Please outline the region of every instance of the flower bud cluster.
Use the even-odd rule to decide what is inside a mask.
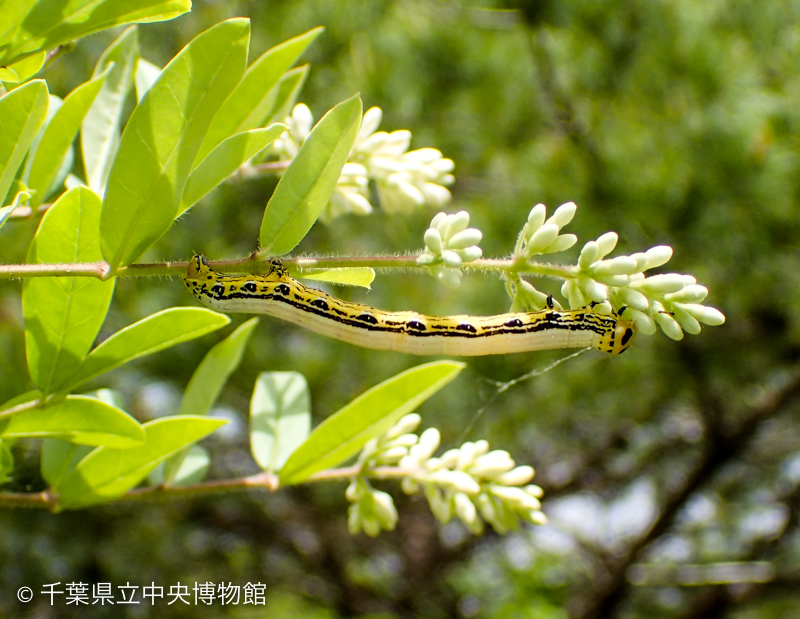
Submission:
[[[347,213],[365,215],[372,212],[369,183],[373,182],[382,208],[388,212],[406,212],[425,205],[440,208],[450,201],[451,195],[446,186],[453,183],[453,161],[443,157],[441,152],[431,147],[408,151],[412,134],[404,129],[389,133],[376,130],[382,119],[381,108],[373,107],[365,112],[357,137],[330,201],[320,217],[324,222]],[[286,122],[289,129],[273,142],[271,149],[283,160],[294,158],[313,127],[313,116],[305,104],[297,104]]]
[[[573,201],[560,205],[550,218],[546,219],[546,208],[544,204],[537,204],[530,212],[527,220],[518,238],[514,254],[519,257],[528,258],[537,255],[560,252],[570,248],[577,242],[577,236],[573,234],[561,234],[561,229],[571,221],[576,211],[577,207]]]
[[[489,444],[484,440],[464,443],[460,448],[448,450],[439,458],[433,456],[440,443],[439,431],[431,427],[418,436],[411,433],[420,423],[420,416],[412,413],[400,420],[388,433],[367,443],[358,461],[364,473],[377,466],[396,466],[407,474],[402,479],[402,489],[408,494],[424,493],[433,513],[440,522],[446,523],[455,515],[474,535],[482,532],[486,522],[501,534],[516,530],[521,521],[544,525],[546,518],[541,510],[542,488],[529,483],[535,473],[530,466],[517,466],[506,450],[489,450]],[[392,529],[398,518],[387,494],[372,489],[360,475],[348,486],[347,497],[351,501],[349,526],[352,533],[363,529],[368,535],[376,535],[382,529]]]
[[[673,273],[645,276],[644,271],[661,266],[669,261],[673,252],[670,246],[659,246],[627,256],[605,257],[616,247],[618,236],[613,231],[585,244],[581,251],[577,266],[572,269],[574,277],[563,284],[561,292],[568,300],[570,308],[581,307],[593,302],[595,312],[606,313],[624,308],[624,317],[636,323],[638,332],[650,335],[655,334],[657,324],[666,335],[675,340],[682,339],[684,331],[693,334],[700,333],[700,323],[719,325],[724,323],[725,317],[719,310],[698,303],[707,297],[708,289],[698,284],[693,276]]]
[[[425,250],[417,260],[418,264],[431,267],[431,273],[444,284],[450,287],[459,287],[462,275],[461,266],[478,259],[482,256],[482,250],[478,245],[483,237],[481,231],[475,228],[469,228],[469,215],[465,210],[454,214],[439,213],[433,218],[429,227],[424,234]]]

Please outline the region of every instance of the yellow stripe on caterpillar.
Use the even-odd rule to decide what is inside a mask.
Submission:
[[[410,311],[396,312],[383,311],[367,305],[347,302],[301,283],[290,276],[279,260],[272,260],[267,274],[238,276],[216,272],[209,267],[204,256],[196,255],[191,260],[184,282],[190,292],[208,307],[226,313],[251,313],[271,315],[324,335],[366,348],[425,355],[474,356],[566,348],[593,347],[608,353],[619,354],[629,347],[635,334],[635,325],[615,315],[600,315],[587,308],[572,310],[549,309],[533,312],[509,313],[491,316],[429,316]]]

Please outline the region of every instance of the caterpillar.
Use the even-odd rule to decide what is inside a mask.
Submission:
[[[588,308],[573,310],[544,309],[540,311],[502,314],[491,316],[428,316],[409,311],[395,312],[385,311],[363,304],[347,302],[301,283],[290,276],[279,260],[273,259],[267,274],[238,276],[216,272],[209,267],[205,256],[195,255],[190,262],[184,281],[189,291],[206,306],[227,313],[254,313],[271,315],[324,335],[366,348],[395,351],[419,355],[474,356],[566,348],[592,347],[608,353],[619,354],[629,347],[635,334],[635,325],[614,314],[601,315]]]

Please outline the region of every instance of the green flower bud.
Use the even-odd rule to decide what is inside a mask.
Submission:
[[[462,260],[466,263],[474,261],[478,259],[482,256],[482,251],[480,247],[476,246],[472,246],[464,249],[455,250],[458,255],[461,256]]]
[[[564,251],[572,247],[578,240],[576,235],[572,234],[565,234],[557,237],[555,241],[547,247],[543,253],[556,253]]]
[[[667,263],[671,258],[674,250],[669,246],[663,245],[654,247],[646,251],[645,255],[647,259],[647,264],[646,269],[652,269]]]
[[[555,224],[545,223],[533,233],[528,241],[526,249],[526,254],[530,256],[534,254],[539,253],[553,243],[558,235],[560,229]]]
[[[464,263],[460,255],[452,250],[446,249],[441,252],[442,259],[446,266],[453,268],[458,268]]]
[[[707,288],[701,285],[693,284],[695,285],[689,285],[674,293],[665,294],[665,299],[672,302],[685,303],[698,303],[706,298],[709,292]]]
[[[667,336],[674,340],[678,341],[683,338],[683,332],[679,324],[674,317],[664,312],[658,311],[653,313],[653,318]]]

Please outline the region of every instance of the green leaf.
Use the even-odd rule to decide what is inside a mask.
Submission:
[[[211,125],[198,155],[198,161],[202,160],[225,139],[238,133],[260,127],[273,107],[277,91],[273,88],[288,69],[318,35],[322,32],[323,28],[316,28],[271,48],[250,65],[241,81],[221,107]]]
[[[302,89],[308,76],[309,70],[308,65],[303,65],[285,73],[278,84],[274,88],[276,91],[275,99],[272,108],[266,117],[266,121],[282,121],[289,116]]]
[[[141,320],[115,333],[91,351],[75,370],[63,387],[64,390],[72,389],[82,383],[140,357],[154,353],[201,336],[220,328],[230,322],[229,317],[204,308],[169,308]]]
[[[0,78],[3,82],[10,83],[21,83],[27,80],[38,72],[43,66],[47,55],[46,51],[43,50],[35,54],[26,57],[6,67],[0,69]]]
[[[70,473],[82,458],[86,456],[93,448],[89,446],[76,444],[56,439],[45,439],[42,446],[41,459],[41,472],[43,477],[51,487],[60,484],[64,477]]]
[[[146,437],[143,445],[129,449],[99,447],[86,456],[61,483],[53,488],[59,493],[59,508],[78,508],[107,501],[123,494],[138,484],[157,466],[173,454],[200,440],[228,421],[206,417],[172,416],[147,422],[144,427]]]
[[[72,142],[76,135],[87,112],[98,94],[106,79],[108,71],[74,89],[65,99],[61,106],[47,125],[34,157],[28,179],[28,187],[37,192],[31,201],[31,206],[35,207],[42,203],[54,189],[59,170]]]
[[[10,479],[10,474],[13,470],[13,457],[9,449],[1,439],[0,442],[0,484],[4,483]]]
[[[100,227],[102,252],[113,272],[121,265],[130,264],[169,229],[175,217],[186,182],[208,126],[222,103],[238,83],[245,69],[249,36],[249,21],[238,18],[220,23],[196,37],[169,63],[132,114],[121,139],[119,149],[108,179]]]
[[[172,19],[190,10],[192,5],[190,0],[112,0],[39,0],[35,2],[28,1],[22,6],[18,6],[10,16],[11,24],[0,26],[5,28],[0,43],[6,46],[0,54],[0,65],[7,65],[19,58],[40,50],[47,50],[99,31],[130,23],[145,23]],[[24,4],[19,0],[3,2],[4,19],[7,5]]]
[[[304,376],[295,372],[263,372],[257,379],[250,406],[251,433],[250,432],[251,450],[256,461],[262,469],[275,472],[281,468],[290,456],[308,437],[311,422],[310,401],[310,393]]]
[[[37,134],[44,123],[48,107],[48,92],[46,84],[43,80],[34,80],[0,97],[0,119],[2,119],[2,129],[0,133],[0,205],[4,204],[8,191],[27,152]]]
[[[24,189],[16,193],[12,201],[8,206],[0,207],[0,229],[4,225],[13,212],[22,201],[30,199],[31,193]]]
[[[45,406],[33,408],[15,415],[0,423],[0,436],[7,438],[54,438],[85,445],[104,445],[124,449],[141,444],[145,438],[144,431],[138,422],[123,411],[94,398],[83,396],[67,396],[66,398]]]
[[[216,401],[223,387],[230,375],[240,364],[247,343],[259,320],[254,317],[243,324],[224,340],[215,346],[207,353],[190,380],[184,395],[179,412],[182,415],[206,415]],[[176,483],[188,452],[181,452],[170,458],[163,467],[163,483],[170,484]]]
[[[258,322],[258,318],[252,318],[237,328],[224,340],[213,347],[206,355],[194,373],[186,389],[180,408],[179,415],[205,415],[210,410],[231,373],[239,366],[246,346]]]
[[[335,284],[361,287],[370,289],[375,277],[375,273],[373,269],[369,267],[354,267],[350,268],[341,268],[327,269],[315,271],[314,270],[304,271],[299,277],[303,279],[326,282]]]
[[[135,83],[137,103],[141,101],[145,95],[157,80],[161,73],[161,68],[144,59],[139,58],[136,66]]]
[[[87,277],[53,277],[49,278],[27,278],[23,284],[23,313],[25,320],[25,339],[29,372],[36,386],[45,393],[50,393],[60,388],[86,355],[95,339],[105,318],[114,288],[114,282]],[[101,259],[97,235],[101,204],[99,197],[86,187],[78,187],[67,192],[47,211],[40,224],[29,250],[28,264],[91,262]]]
[[[322,212],[335,188],[354,142],[360,125],[362,108],[360,99],[357,95],[333,107],[314,127],[279,182],[266,208],[260,229],[260,244],[264,255],[283,255],[292,250],[303,238]]]
[[[285,125],[276,123],[267,128],[261,129],[255,129],[234,135],[220,143],[191,173],[187,181],[183,196],[177,214],[182,214],[232,174],[243,164],[254,156],[264,148],[286,129]]]
[[[317,427],[305,443],[294,452],[281,470],[280,481],[282,485],[301,483],[315,473],[337,465],[356,453],[371,439],[385,432],[402,417],[411,412],[449,382],[465,367],[464,363],[448,361],[436,361],[412,368],[385,381],[364,393],[330,417]]]
[[[147,480],[149,485],[153,486],[164,485],[178,486],[199,483],[206,477],[210,466],[211,459],[207,450],[198,444],[192,446],[170,457],[167,461],[160,464],[149,474]],[[173,461],[177,462],[176,468],[170,479],[166,478],[167,465]]]
[[[121,124],[125,111],[125,101],[132,86],[134,72],[139,56],[138,32],[136,27],[130,27],[123,32],[105,51],[98,61],[93,73],[94,79],[107,72],[107,78],[84,120],[81,132],[81,147],[87,184],[100,195],[104,193],[107,179],[119,145]]]

